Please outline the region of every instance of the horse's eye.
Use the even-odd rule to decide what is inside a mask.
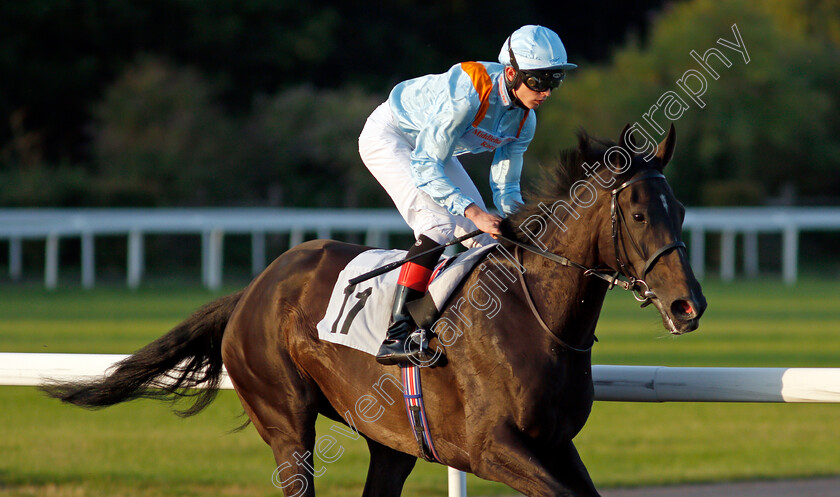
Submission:
[[[645,218],[644,214],[640,213],[634,213],[633,216],[634,221],[641,223],[643,223],[645,222]]]

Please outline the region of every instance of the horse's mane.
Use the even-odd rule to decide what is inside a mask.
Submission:
[[[571,187],[578,181],[585,180],[598,189],[602,189],[597,182],[590,180],[583,165],[586,163],[593,167],[596,162],[601,164],[597,171],[605,181],[615,176],[609,168],[603,166],[603,156],[605,151],[617,144],[613,141],[591,136],[585,130],[581,129],[577,131],[578,143],[577,148],[569,148],[561,151],[556,162],[552,164],[541,164],[540,174],[537,180],[531,182],[523,192],[525,203],[514,213],[504,219],[501,228],[506,237],[516,237],[519,231],[517,228],[526,220],[534,216],[545,217],[545,213],[538,207],[541,203],[547,206],[554,204],[557,200],[569,200]],[[633,165],[626,171],[622,173],[621,177],[631,176],[638,168],[637,161],[633,161]]]

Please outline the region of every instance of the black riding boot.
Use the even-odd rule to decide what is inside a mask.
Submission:
[[[407,309],[406,303],[421,297],[424,293],[398,284],[394,298],[391,321],[384,340],[376,356],[377,362],[387,365],[407,363],[412,360],[416,365],[428,358],[420,349],[420,344],[409,340],[411,333],[415,331],[416,326]]]
[[[407,258],[424,252],[431,251],[427,254],[403,265],[399,277],[392,308],[392,317],[385,339],[376,356],[378,362],[385,365],[400,364],[411,362],[417,365],[430,365],[431,353],[424,349],[425,345],[411,335],[415,332],[416,326],[408,311],[406,304],[421,297],[425,294],[433,269],[443,251],[443,247],[422,234],[408,252]]]

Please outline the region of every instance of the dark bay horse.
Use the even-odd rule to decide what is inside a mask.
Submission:
[[[431,347],[445,352],[449,365],[421,370],[428,423],[441,463],[503,483],[529,496],[598,496],[597,492],[572,442],[587,419],[593,402],[590,350],[605,294],[618,278],[641,299],[656,306],[668,331],[677,335],[694,330],[707,304],[679,239],[684,213],[661,172],[673,155],[675,140],[673,126],[650,161],[636,154],[629,127],[625,127],[617,144],[596,140],[581,132],[578,149],[568,151],[537,194],[528,196],[528,203],[502,224],[507,238],[531,250],[503,241],[513,258],[499,257],[476,267],[455,292],[437,322],[459,323],[431,340]],[[366,353],[319,340],[315,325],[324,315],[332,288],[342,267],[367,248],[339,242],[321,240],[306,242],[282,254],[244,290],[208,304],[164,336],[122,361],[106,378],[88,382],[45,385],[50,395],[84,407],[101,407],[140,397],[172,399],[195,395],[195,402],[181,415],[195,414],[213,399],[224,365],[248,416],[274,454],[278,466],[273,477],[286,496],[314,495],[315,458],[330,464],[342,455],[341,435],[366,439],[371,455],[364,496],[398,496],[420,453],[402,403],[398,367],[380,365]],[[319,413],[338,422],[328,433],[316,438],[315,422]]]

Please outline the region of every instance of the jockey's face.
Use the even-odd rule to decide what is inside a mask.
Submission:
[[[512,90],[514,94],[525,107],[529,109],[535,109],[544,103],[553,91],[549,88],[544,91],[535,91],[529,88],[524,84],[520,83]],[[516,70],[509,66],[505,68],[505,77],[512,82],[516,75]]]

